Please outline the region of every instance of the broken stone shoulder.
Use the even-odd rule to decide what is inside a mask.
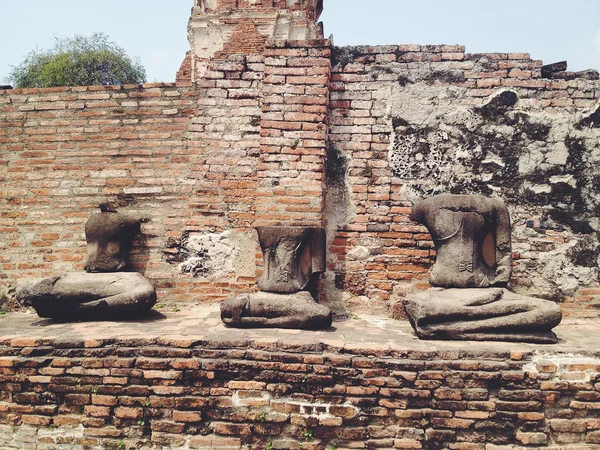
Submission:
[[[221,318],[226,325],[237,327],[260,327],[306,329],[323,329],[332,325],[332,312],[328,307],[318,304],[312,296],[317,294],[319,276],[325,271],[326,247],[325,231],[321,228],[295,227],[257,227],[258,237],[263,254],[264,271],[259,283],[260,292],[251,294],[243,294],[221,303]]]
[[[19,288],[16,295],[17,299],[22,305],[33,307],[40,317],[52,319],[56,321],[72,321],[115,320],[132,318],[151,309],[156,301],[156,292],[149,280],[139,273],[133,272],[120,272],[127,267],[126,255],[135,235],[140,229],[140,219],[118,213],[109,204],[102,204],[101,213],[92,215],[86,224],[85,230],[88,247],[87,273],[68,273],[61,276],[41,279],[28,282]]]
[[[511,276],[512,264],[510,214],[502,201],[478,195],[440,195],[414,204],[410,219],[425,225],[432,236],[437,254],[436,261],[431,271],[430,281],[434,288],[422,293],[408,295],[403,303],[410,322],[420,339],[512,341],[542,343],[556,343],[558,338],[551,330],[560,323],[562,316],[559,306],[554,302],[515,294],[505,289]]]

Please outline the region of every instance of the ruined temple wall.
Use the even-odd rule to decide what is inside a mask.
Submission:
[[[89,87],[0,91],[0,215],[1,237],[0,282],[12,289],[22,280],[83,270],[86,254],[84,223],[101,202],[115,201],[120,211],[148,218],[132,251],[132,264],[158,287],[159,301],[219,301],[233,293],[253,290],[261,270],[261,254],[253,227],[259,225],[321,226],[323,219],[325,150],[326,146],[330,43],[321,41],[272,43],[261,56],[236,55],[211,63],[204,78],[196,83],[159,84],[139,86]]]
[[[3,283],[12,287],[21,279],[82,270],[86,251],[82,226],[100,201],[118,201],[121,210],[147,216],[142,238],[134,245],[134,265],[158,286],[160,298],[175,301],[217,301],[232,293],[254,289],[261,262],[253,225],[326,226],[329,244],[329,270],[323,285],[328,304],[387,315],[401,293],[428,286],[428,271],[434,259],[433,245],[425,228],[408,220],[413,201],[443,192],[464,193],[478,192],[503,198],[513,215],[514,290],[561,301],[565,311],[595,317],[598,289],[598,162],[600,82],[585,80],[549,80],[541,77],[541,63],[524,54],[466,55],[462,46],[397,46],[332,48],[329,40],[308,41],[267,41],[264,55],[234,55],[211,64],[204,78],[195,84],[180,84],[1,91],[0,96],[2,270]]]
[[[229,291],[250,290],[255,282],[255,265],[241,264],[236,274],[207,260],[206,253],[208,247],[239,262],[256,254],[254,240],[242,232],[232,237],[220,234],[226,230],[247,228],[251,221],[256,175],[260,108],[256,97],[262,71],[252,72],[252,63],[224,63],[210,73],[211,78],[195,85],[188,83],[115,87],[95,87],[0,91],[0,137],[2,169],[0,173],[2,250],[0,270],[4,284],[12,288],[21,280],[82,270],[85,262],[84,223],[100,202],[117,201],[120,211],[149,218],[142,226],[142,235],[134,245],[132,258],[135,268],[149,277],[158,288],[160,300],[222,299]],[[199,240],[193,238],[196,231],[209,236]],[[180,264],[187,261],[184,273],[180,273]],[[248,75],[241,80],[241,68]],[[212,278],[219,274],[218,285]]]
[[[205,337],[189,336],[95,339],[78,337],[48,338],[0,338],[0,447],[41,449],[60,448],[162,448],[259,450],[269,448],[320,449],[324,448],[449,449],[598,448],[600,441],[599,401],[600,361],[596,353],[540,355],[539,350],[463,350],[447,349],[412,350],[395,345],[342,344],[327,337],[327,343],[313,343],[290,336],[285,338],[233,339],[220,333]]]
[[[213,59],[225,59],[233,54],[255,55],[264,55],[266,41],[272,39],[280,41],[292,40],[300,42],[313,39],[323,40],[323,25],[317,22],[323,8],[323,0],[199,0],[193,9],[188,26],[188,39],[192,50],[187,54],[177,75],[177,81],[197,81],[203,78],[208,66]]]
[[[512,283],[515,290],[562,301],[565,311],[596,317],[593,307],[600,292],[598,285],[598,165],[600,146],[599,112],[600,82],[582,79],[554,80],[541,78],[542,62],[531,60],[528,54],[466,54],[463,46],[398,46],[334,48],[330,104],[326,215],[330,239],[330,280],[343,291],[346,304],[385,313],[394,294],[428,286],[428,271],[435,257],[427,230],[407,218],[414,201],[440,193],[481,193],[504,199],[510,209],[513,223],[514,273]]]

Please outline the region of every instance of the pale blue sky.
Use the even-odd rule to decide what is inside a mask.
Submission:
[[[335,45],[418,43],[423,44],[465,44],[468,52],[527,52],[546,63],[569,60],[569,70],[600,69],[600,1],[595,0],[349,0],[325,0],[324,22],[326,35],[333,34]],[[33,47],[46,48],[52,45],[54,35],[69,36],[76,34],[88,35],[95,31],[106,33],[132,56],[139,56],[147,70],[149,81],[172,81],[188,47],[186,26],[193,0],[86,0],[24,0],[3,2],[0,14],[3,20],[0,29],[0,82],[10,72],[10,65],[17,65]]]

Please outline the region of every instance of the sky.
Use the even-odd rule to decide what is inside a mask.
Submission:
[[[592,0],[325,0],[325,9],[321,19],[324,23],[326,37],[333,33],[335,45],[420,44],[464,44],[470,53],[496,52],[526,52],[546,63],[568,60],[569,70],[600,69],[600,1]],[[134,57],[139,57],[147,72],[149,82],[173,80],[189,46],[187,39],[187,23],[194,0],[37,0],[5,1],[0,10],[0,17],[4,18],[0,31],[0,85],[14,66],[19,64],[33,48],[47,49],[53,45],[54,36],[65,37],[103,32]]]

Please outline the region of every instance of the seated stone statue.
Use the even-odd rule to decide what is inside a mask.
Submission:
[[[432,236],[437,253],[436,261],[431,271],[430,283],[437,287],[421,293],[409,295],[403,302],[409,319],[419,338],[429,339],[497,340],[548,343],[555,343],[557,339],[551,329],[558,325],[562,318],[560,307],[554,302],[515,294],[506,289],[512,270],[512,260],[509,212],[503,202],[478,195],[441,195],[417,203],[412,210],[411,219],[425,225]]]
[[[240,327],[267,327],[309,329],[327,328],[332,322],[332,314],[330,309],[316,302],[309,291],[316,292],[317,277],[325,270],[325,231],[320,228],[286,227],[257,227],[258,235],[264,259],[264,271],[258,286],[262,292],[241,295],[221,303],[221,318],[225,324]]]
[[[32,306],[40,317],[51,318],[58,321],[97,320],[128,318],[152,308],[156,301],[156,292],[151,283],[141,274],[129,272],[117,272],[126,268],[126,252],[140,226],[140,220],[117,212],[108,204],[102,204],[100,213],[92,215],[86,225],[85,229],[88,246],[87,272],[106,272],[104,273],[68,273],[61,276],[32,281],[20,287],[16,295],[18,301],[26,306]]]

